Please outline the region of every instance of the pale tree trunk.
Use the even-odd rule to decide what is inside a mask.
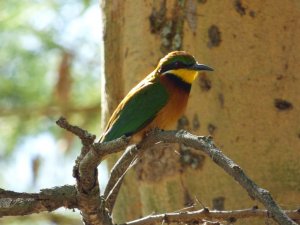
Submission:
[[[105,121],[118,103],[135,84],[154,68],[159,58],[169,51],[179,49],[185,50],[194,55],[199,61],[215,68],[213,73],[202,73],[193,86],[186,115],[179,121],[178,126],[200,135],[212,135],[217,143],[226,154],[239,164],[254,181],[271,192],[276,200],[285,208],[299,207],[300,197],[300,115],[300,53],[300,3],[296,0],[261,1],[257,0],[239,1],[197,1],[191,0],[181,1],[129,0],[125,1],[114,0],[107,1],[104,9],[106,17],[105,50],[105,72],[107,98],[103,95],[109,110],[105,112],[103,117]],[[121,191],[114,214],[118,221],[126,221],[154,212],[174,211],[199,200],[202,204],[211,208],[224,209],[238,209],[257,205],[237,183],[203,155],[181,146],[177,151],[181,156],[173,150],[164,150],[150,151],[135,168],[129,173]],[[239,221],[241,225],[246,221]]]

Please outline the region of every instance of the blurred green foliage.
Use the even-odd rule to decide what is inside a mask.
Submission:
[[[61,116],[66,117],[70,122],[99,135],[100,127],[100,81],[102,57],[102,27],[101,12],[98,0],[25,0],[21,1],[11,0],[7,1],[0,1],[0,97],[0,171],[0,188],[25,191],[35,191],[41,188],[51,188],[58,183],[63,185],[72,180],[72,166],[79,151],[79,141],[75,142],[76,138],[58,127],[54,122]],[[78,213],[62,209],[55,213],[45,213],[23,217],[7,217],[0,220],[0,224],[82,224]],[[35,143],[35,139],[41,141],[40,134],[46,134],[52,136],[56,143],[46,146]],[[25,177],[21,182],[9,174],[13,174]],[[55,178],[57,183],[51,183]],[[55,145],[55,149],[48,150]],[[55,156],[49,157],[48,153]]]
[[[97,1],[81,0],[83,1],[69,0],[64,1],[56,0],[27,0],[21,1],[12,0],[8,1],[0,1],[1,12],[0,17],[0,135],[0,156],[2,160],[10,156],[17,145],[24,138],[43,132],[50,132],[58,138],[66,138],[71,146],[73,139],[67,138],[67,134],[55,125],[55,120],[62,115],[66,117],[73,123],[81,126],[93,132],[99,132],[100,124],[100,74],[101,56],[100,52],[101,28],[101,20],[92,17],[96,12],[100,18],[100,10]]]

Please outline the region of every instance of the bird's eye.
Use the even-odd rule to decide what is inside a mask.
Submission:
[[[181,62],[177,61],[173,63],[173,67],[175,68],[179,68],[183,66],[183,64]]]

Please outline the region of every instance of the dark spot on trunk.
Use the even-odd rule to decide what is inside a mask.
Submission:
[[[201,73],[203,74],[200,74],[199,85],[201,89],[201,90],[205,91],[209,91],[210,90],[212,85],[210,80],[208,78],[205,73]]]
[[[224,106],[224,95],[221,93],[218,94],[218,99],[220,103],[221,108],[225,107]]]
[[[210,135],[213,135],[217,127],[214,125],[210,123],[209,123],[207,127],[207,129]]]
[[[288,70],[289,66],[287,62],[284,66],[284,69],[287,70]]]
[[[158,10],[155,8],[152,9],[152,12],[150,16],[149,17],[150,25],[150,29],[151,33],[160,33],[165,23],[166,19],[166,2],[164,1],[162,1],[160,7],[160,9]]]
[[[160,36],[161,42],[160,49],[163,54],[176,50],[180,50],[182,46],[183,34],[183,24],[186,19],[185,12],[185,1],[174,1],[174,10],[172,10],[171,16],[167,16],[167,1],[165,0],[160,1],[160,7],[154,4],[151,15],[149,17],[150,27],[151,33],[155,34]]]
[[[198,3],[205,4],[207,1],[208,0],[198,0]]]
[[[208,47],[210,48],[219,46],[221,42],[221,33],[219,29],[216,25],[212,25],[208,30],[208,34],[209,40]]]
[[[192,125],[193,123],[193,130],[196,131],[200,128],[200,124],[199,119],[197,114],[194,114],[193,120]]]
[[[252,10],[251,9],[249,13],[250,17],[255,18],[256,14],[256,12]]]
[[[242,16],[244,16],[246,13],[246,9],[242,4],[241,0],[235,0],[234,5],[236,11]]]
[[[293,108],[293,104],[290,102],[286,100],[282,99],[275,99],[274,102],[275,107],[279,110],[281,111],[290,110]]]
[[[224,208],[225,197],[221,196],[219,197],[213,198],[212,201],[212,205],[213,209],[218,210],[224,210],[225,206]]]
[[[182,116],[178,121],[177,124],[177,128],[178,130],[183,129],[188,129],[189,125],[189,121],[187,117],[186,116]]]
[[[128,46],[125,51],[125,55],[124,58],[127,58],[129,50]]]
[[[280,74],[278,74],[276,78],[278,80],[282,80],[284,77],[284,75]]]

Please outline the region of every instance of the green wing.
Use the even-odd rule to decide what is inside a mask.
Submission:
[[[129,136],[137,132],[143,128],[153,120],[158,111],[160,111],[166,104],[168,100],[168,94],[164,86],[159,82],[155,82],[153,83],[148,83],[142,86],[130,95],[122,101],[116,111],[113,115],[111,119],[104,135],[101,139],[104,141],[110,141],[120,137],[124,135]]]

